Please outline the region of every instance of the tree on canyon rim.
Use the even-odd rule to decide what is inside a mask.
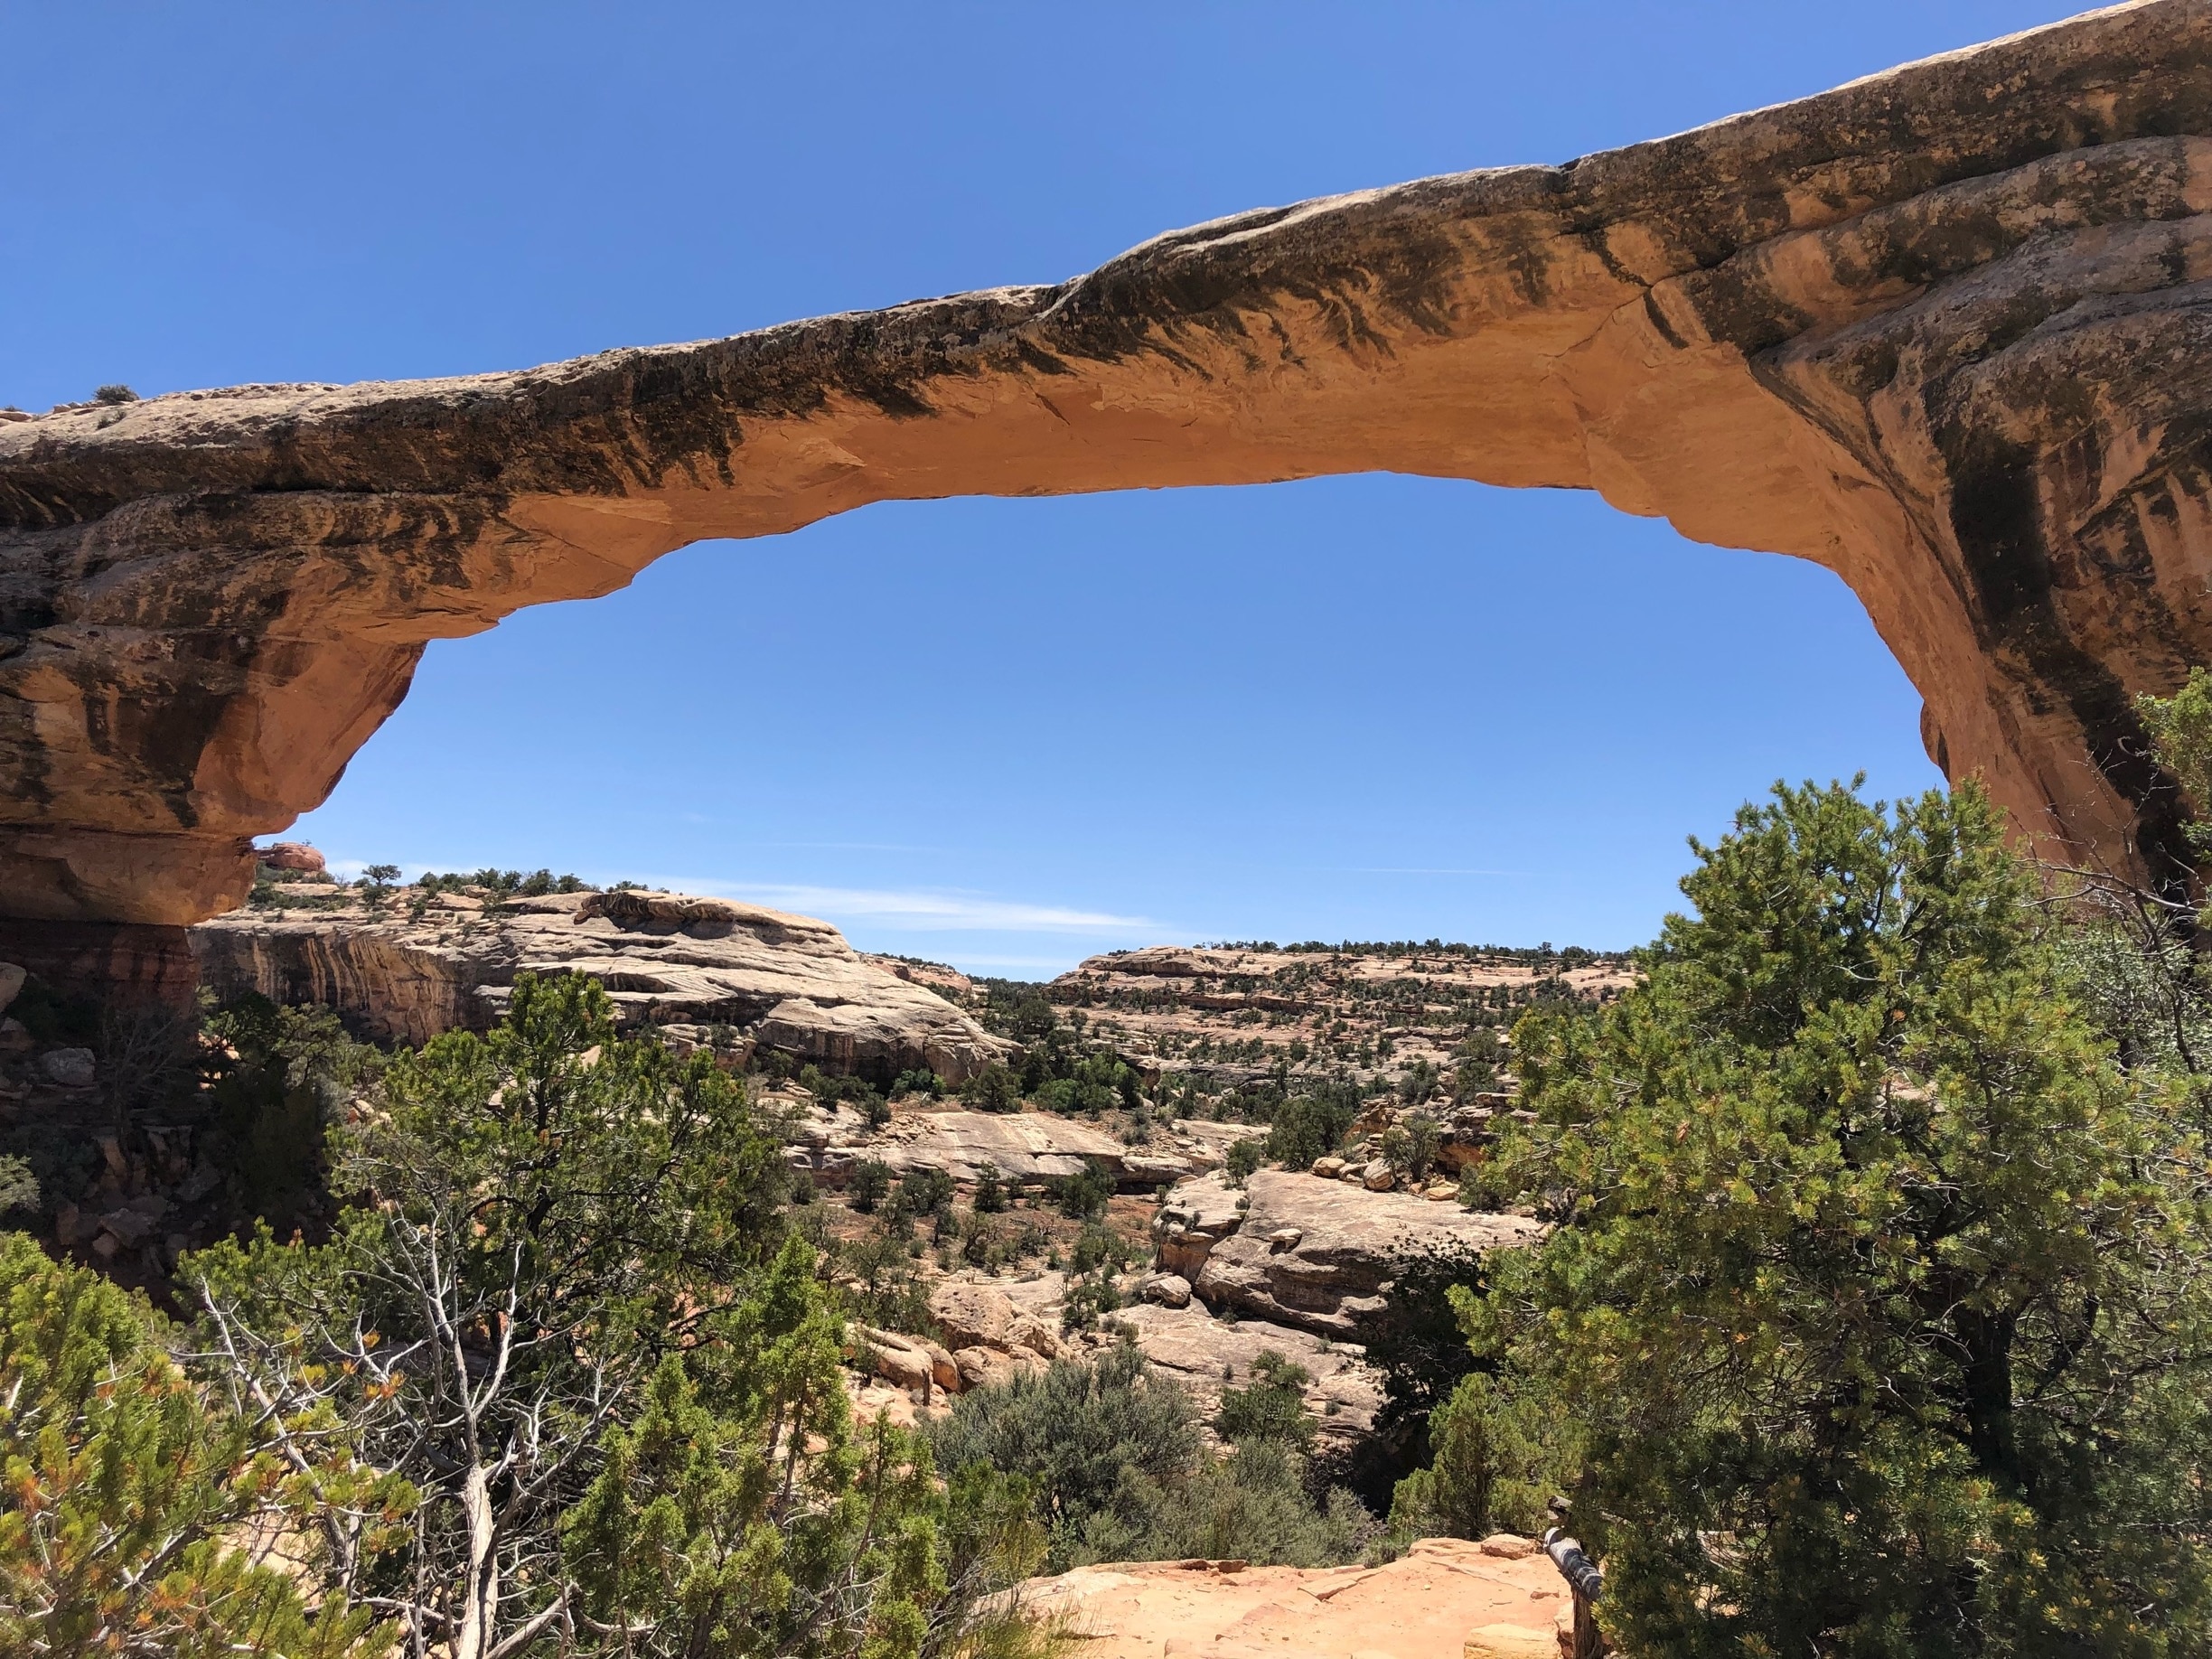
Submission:
[[[1532,1195],[1556,1228],[1542,1249],[1495,1255],[1487,1295],[1457,1297],[1485,1371],[1466,1380],[1432,1427],[1438,1459],[1412,1493],[1430,1512],[1529,1525],[1554,1482],[1572,1494],[1575,1527],[1606,1559],[1605,1622],[1626,1648],[1680,1654],[2202,1654],[2212,1632],[2212,1264],[2207,1244],[2206,1095],[2195,1078],[2158,1064],[2128,1065],[2084,1010],[2093,1005],[2031,871],[2004,847],[2000,816],[1973,783],[1883,811],[1844,786],[1777,788],[1771,804],[1747,808],[1682,884],[1695,913],[1669,917],[1639,985],[1605,1010],[1540,1009],[1521,1022],[1514,1048],[1535,1121],[1504,1148],[1502,1182]]]

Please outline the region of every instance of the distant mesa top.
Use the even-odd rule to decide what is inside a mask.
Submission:
[[[1158,238],[1067,283],[987,290],[689,344],[624,350],[521,372],[360,386],[263,385],[70,406],[0,431],[0,919],[185,924],[236,905],[252,883],[249,838],[277,833],[318,802],[404,695],[426,642],[481,633],[521,605],[605,594],[688,541],[778,533],[875,501],[1247,483],[1373,470],[1588,490],[1700,540],[1807,558],[1845,579],[1924,696],[1923,738],[1948,775],[1980,773],[2019,826],[2115,866],[2177,872],[2189,857],[2178,793],[2147,754],[2132,698],[2172,690],[2212,642],[2212,4],[2142,0],[1862,80],[1830,92],[1569,164],[1490,169],[1247,213]]]

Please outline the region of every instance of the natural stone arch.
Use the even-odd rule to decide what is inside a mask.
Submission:
[[[1476,172],[1244,215],[1156,239],[1084,277],[804,322],[718,342],[623,351],[520,373],[355,387],[250,387],[63,410],[0,427],[0,950],[118,923],[174,927],[239,902],[251,875],[248,843],[317,803],[402,696],[426,642],[477,633],[523,604],[602,595],[689,540],[773,534],[875,500],[1260,482],[1371,469],[1584,489],[1702,540],[1811,558],[1843,576],[1927,701],[1923,734],[1946,773],[1980,772],[2020,823],[2109,862],[2170,866],[2176,848],[2172,788],[2143,755],[2132,697],[2168,689],[2212,651],[2212,15],[2205,0],[2147,0],[1891,72],[1823,95],[1572,164]]]

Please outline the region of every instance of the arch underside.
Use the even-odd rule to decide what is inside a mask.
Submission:
[[[2200,0],[2149,0],[1902,70],[1819,97],[1566,165],[1474,173],[1245,215],[1157,239],[1073,283],[961,295],[689,345],[627,350],[520,373],[351,387],[251,387],[61,410],[0,431],[0,923],[185,924],[239,902],[251,876],[248,843],[318,803],[404,692],[426,642],[480,632],[522,605],[604,594],[689,540],[775,534],[872,501],[1261,482],[1372,469],[1594,491],[1696,539],[1816,559],[1850,584],[1926,701],[1923,735],[1947,773],[1980,773],[2021,827],[2108,865],[2162,873],[2180,854],[2173,788],[2145,756],[2132,698],[2170,689],[2212,651],[2212,14]]]

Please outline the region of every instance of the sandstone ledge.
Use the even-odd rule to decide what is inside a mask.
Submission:
[[[942,998],[862,960],[828,923],[729,901],[669,895],[584,894],[516,899],[500,914],[439,906],[418,918],[244,908],[192,928],[190,941],[203,981],[220,997],[253,990],[284,1002],[323,1002],[377,1035],[416,1045],[448,1028],[485,1029],[503,1014],[508,989],[520,972],[582,971],[605,986],[624,1024],[733,1028],[738,1059],[758,1047],[885,1083],[903,1070],[930,1069],[958,1084],[1008,1047]]]

